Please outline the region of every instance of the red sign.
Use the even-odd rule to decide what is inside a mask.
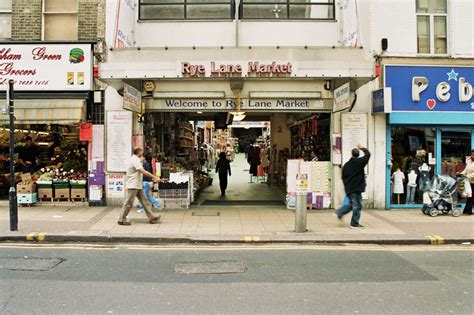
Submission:
[[[92,141],[92,123],[85,123],[80,125],[80,136],[79,134],[80,141]]]

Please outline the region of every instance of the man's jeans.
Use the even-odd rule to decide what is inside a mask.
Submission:
[[[145,194],[145,195],[150,203],[157,208],[160,208],[160,202],[153,197],[152,192],[152,187],[153,183],[151,182],[143,182],[143,190]],[[139,210],[141,211],[143,210],[143,206],[141,204]]]
[[[351,226],[358,226],[361,215],[362,205],[362,197],[361,193],[354,193],[349,195],[349,196],[351,203],[350,205],[344,205],[340,207],[337,211],[337,215],[340,219],[341,218],[345,215],[351,211],[353,212],[351,222]]]

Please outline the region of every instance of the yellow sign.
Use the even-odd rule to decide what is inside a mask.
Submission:
[[[147,81],[145,82],[144,83],[144,90],[147,92],[153,92],[155,90],[156,86],[154,82],[152,81]]]

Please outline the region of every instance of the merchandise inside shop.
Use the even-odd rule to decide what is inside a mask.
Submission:
[[[79,125],[35,124],[15,125],[15,150],[14,159],[18,198],[18,204],[33,204],[37,202],[66,201],[86,201],[87,197],[88,155],[88,142],[79,140]],[[0,130],[0,170],[1,174],[0,181],[0,196],[7,199],[10,186],[10,175],[9,171],[10,163],[9,146],[10,130],[4,126]]]
[[[275,121],[271,114],[261,115],[252,112],[245,120],[232,120],[232,116],[227,113],[190,113],[153,112],[145,114],[143,127],[144,133],[145,159],[149,160],[153,172],[163,179],[155,190],[154,197],[160,199],[160,208],[188,208],[192,203],[203,204],[215,204],[226,201],[276,201],[293,208],[296,183],[292,178],[288,179],[286,174],[295,174],[301,162],[306,171],[312,174],[308,189],[308,204],[320,209],[331,207],[331,154],[330,137],[331,115],[323,113],[294,117],[292,125],[288,125],[286,114],[282,114],[282,124],[276,123],[272,126],[271,120]],[[228,193],[219,192],[219,179],[216,173],[216,164],[222,151],[230,163],[232,175],[229,179]]]

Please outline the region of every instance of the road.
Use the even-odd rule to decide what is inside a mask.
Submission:
[[[390,247],[368,246],[303,246],[173,247],[121,246],[106,247],[96,246],[27,246],[2,244],[0,248],[0,314],[68,314],[72,313],[101,314],[328,314],[472,314],[474,310],[473,252],[471,246]]]

